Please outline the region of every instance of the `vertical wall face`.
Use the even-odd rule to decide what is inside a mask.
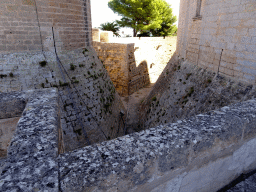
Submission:
[[[204,68],[215,71],[228,76],[237,78],[248,82],[255,83],[256,71],[256,33],[255,14],[256,6],[255,1],[231,0],[221,1],[203,0],[201,6],[201,19],[192,19],[196,16],[197,0],[182,0],[180,4],[179,32],[178,37],[178,53],[181,58],[185,58],[197,65]]]
[[[129,73],[128,72],[128,58],[127,58],[129,53],[128,51],[131,46],[133,46],[133,44],[126,44],[108,43],[104,43],[93,41],[93,46],[100,60],[102,61],[108,72],[112,81],[113,82],[118,93],[123,96],[128,94]]]
[[[100,29],[93,29],[93,46],[97,53],[100,59],[105,66],[114,84],[117,91],[121,96],[125,96],[131,94],[150,83],[155,83],[161,73],[172,56],[176,49],[177,37],[167,37],[166,38],[160,37],[122,38],[112,38],[112,42],[119,42],[117,43],[105,43],[101,41],[100,36],[107,33],[98,31]]]
[[[90,44],[91,37],[90,0],[23,0],[19,1],[11,0],[1,2],[1,8],[0,6],[1,13],[0,24],[2,28],[0,32],[1,37],[0,52],[37,51],[41,51],[41,42],[39,28],[40,26],[42,39],[45,51],[52,50],[51,40],[53,35],[51,30],[53,26],[56,33],[57,46],[59,50],[68,50],[83,47]]]
[[[94,143],[114,138],[123,134],[124,122],[120,115],[121,110],[125,114],[123,106],[108,75],[101,62],[97,59],[97,55],[91,48],[91,31],[90,0],[9,0],[0,2],[1,23],[0,24],[1,42],[0,59],[0,92],[24,91],[31,89],[40,89],[53,87],[57,87],[60,95],[61,121],[61,125],[63,132],[63,138],[65,145],[65,152]],[[55,44],[56,45],[57,55],[55,52]]]

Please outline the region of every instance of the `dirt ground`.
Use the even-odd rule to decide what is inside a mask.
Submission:
[[[126,128],[127,126],[126,131],[127,134],[132,133],[135,131],[136,131],[139,119],[139,112],[138,110],[140,105],[149,93],[154,85],[154,83],[150,83],[152,84],[149,84],[143,88],[130,95],[125,97],[121,97],[122,102],[123,102],[125,107],[127,111]]]

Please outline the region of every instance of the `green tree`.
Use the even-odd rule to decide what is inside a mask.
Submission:
[[[163,20],[163,22],[161,24],[161,28],[153,29],[150,30],[152,36],[169,36],[174,34],[177,33],[177,26],[173,24],[177,21],[177,17],[172,15],[172,9],[171,9],[169,4],[168,3],[164,1],[165,5],[165,7],[162,11],[161,13]]]
[[[99,28],[102,30],[107,31],[111,31],[115,34],[113,35],[120,36],[118,32],[120,28],[118,24],[115,22],[108,22],[101,24]]]
[[[176,22],[176,17],[172,15],[172,10],[169,4],[164,0],[109,0],[108,6],[116,13],[122,16],[121,21],[116,21],[120,27],[129,27],[133,28],[133,36],[135,37],[139,31],[139,33],[144,33],[148,31],[162,28],[165,29],[165,25],[170,26],[168,19],[175,20]]]

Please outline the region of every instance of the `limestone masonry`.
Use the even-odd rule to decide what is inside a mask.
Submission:
[[[155,83],[158,77],[162,72],[171,57],[174,53],[176,49],[176,43],[177,37],[143,37],[139,38],[135,37],[129,38],[114,38],[112,32],[105,31],[101,31],[98,29],[93,29],[93,46],[98,55],[100,60],[101,60],[109,73],[110,77],[113,82],[118,93],[122,96],[126,96],[133,93],[139,89],[150,83]]]
[[[248,82],[255,83],[256,71],[256,34],[255,11],[256,5],[254,0],[227,0],[223,1],[219,0],[181,0],[180,5],[179,28],[177,49],[179,58],[187,59],[197,65],[206,69],[213,71]],[[197,11],[199,8],[200,5],[200,13],[196,16]]]
[[[216,191],[229,188],[230,183],[241,176],[253,173],[256,169],[256,47],[256,5],[254,0],[181,0],[178,37],[113,38],[111,32],[101,32],[91,27],[90,0],[1,0],[0,5],[0,172],[0,191],[15,191],[28,192],[36,191],[67,192],[71,191],[84,192],[92,191],[103,192],[122,191],[183,192]],[[133,130],[140,131],[127,135],[127,115],[134,109],[127,112],[119,96],[128,96],[151,82],[156,82],[150,93],[140,102]]]
[[[91,35],[90,1],[77,0],[71,1],[40,1],[24,0],[17,3],[14,1],[6,1],[1,3],[4,13],[2,18],[3,37],[9,41],[0,41],[5,44],[0,51],[0,92],[23,91],[31,89],[40,89],[53,87],[57,87],[59,91],[61,104],[61,124],[63,132],[65,144],[65,151],[72,150],[92,143],[114,138],[123,135],[124,122],[125,116],[121,117],[120,113],[125,114],[125,110],[121,101],[106,71],[94,50],[89,46],[92,44]],[[30,49],[29,41],[34,47]],[[9,46],[15,46],[9,49]]]

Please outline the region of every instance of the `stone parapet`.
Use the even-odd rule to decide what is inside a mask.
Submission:
[[[126,191],[189,191],[193,192],[202,191],[216,191],[240,175],[256,168],[256,133],[255,129],[256,117],[256,100],[251,100],[224,107],[220,109],[186,119],[152,128],[147,130],[89,146],[67,153],[58,154],[61,149],[61,137],[59,133],[59,113],[58,94],[56,89],[46,89],[35,91],[30,91],[24,94],[28,101],[20,119],[14,136],[8,151],[8,157],[2,171],[0,179],[0,187],[1,191],[21,190],[26,191],[40,190],[57,191],[113,191],[117,190]]]
[[[57,157],[60,149],[58,149],[59,145],[62,141],[59,141],[58,134],[60,126],[58,95],[58,91],[55,89],[43,89],[45,90],[33,91],[29,91],[25,94],[28,99],[26,106],[18,123],[15,134],[8,149],[8,157],[2,171],[0,178],[0,191],[42,191],[46,190],[51,191],[59,191],[58,172],[58,166]]]
[[[62,191],[113,191],[117,190],[126,191],[189,191],[193,192],[200,191],[216,191],[230,182],[241,174],[256,168],[256,134],[255,130],[256,116],[256,100],[250,100],[245,102],[239,103],[187,119],[177,121],[176,123],[167,124],[154,128],[122,137],[103,143],[86,147],[67,154],[63,154],[59,157],[60,173],[60,183]]]

